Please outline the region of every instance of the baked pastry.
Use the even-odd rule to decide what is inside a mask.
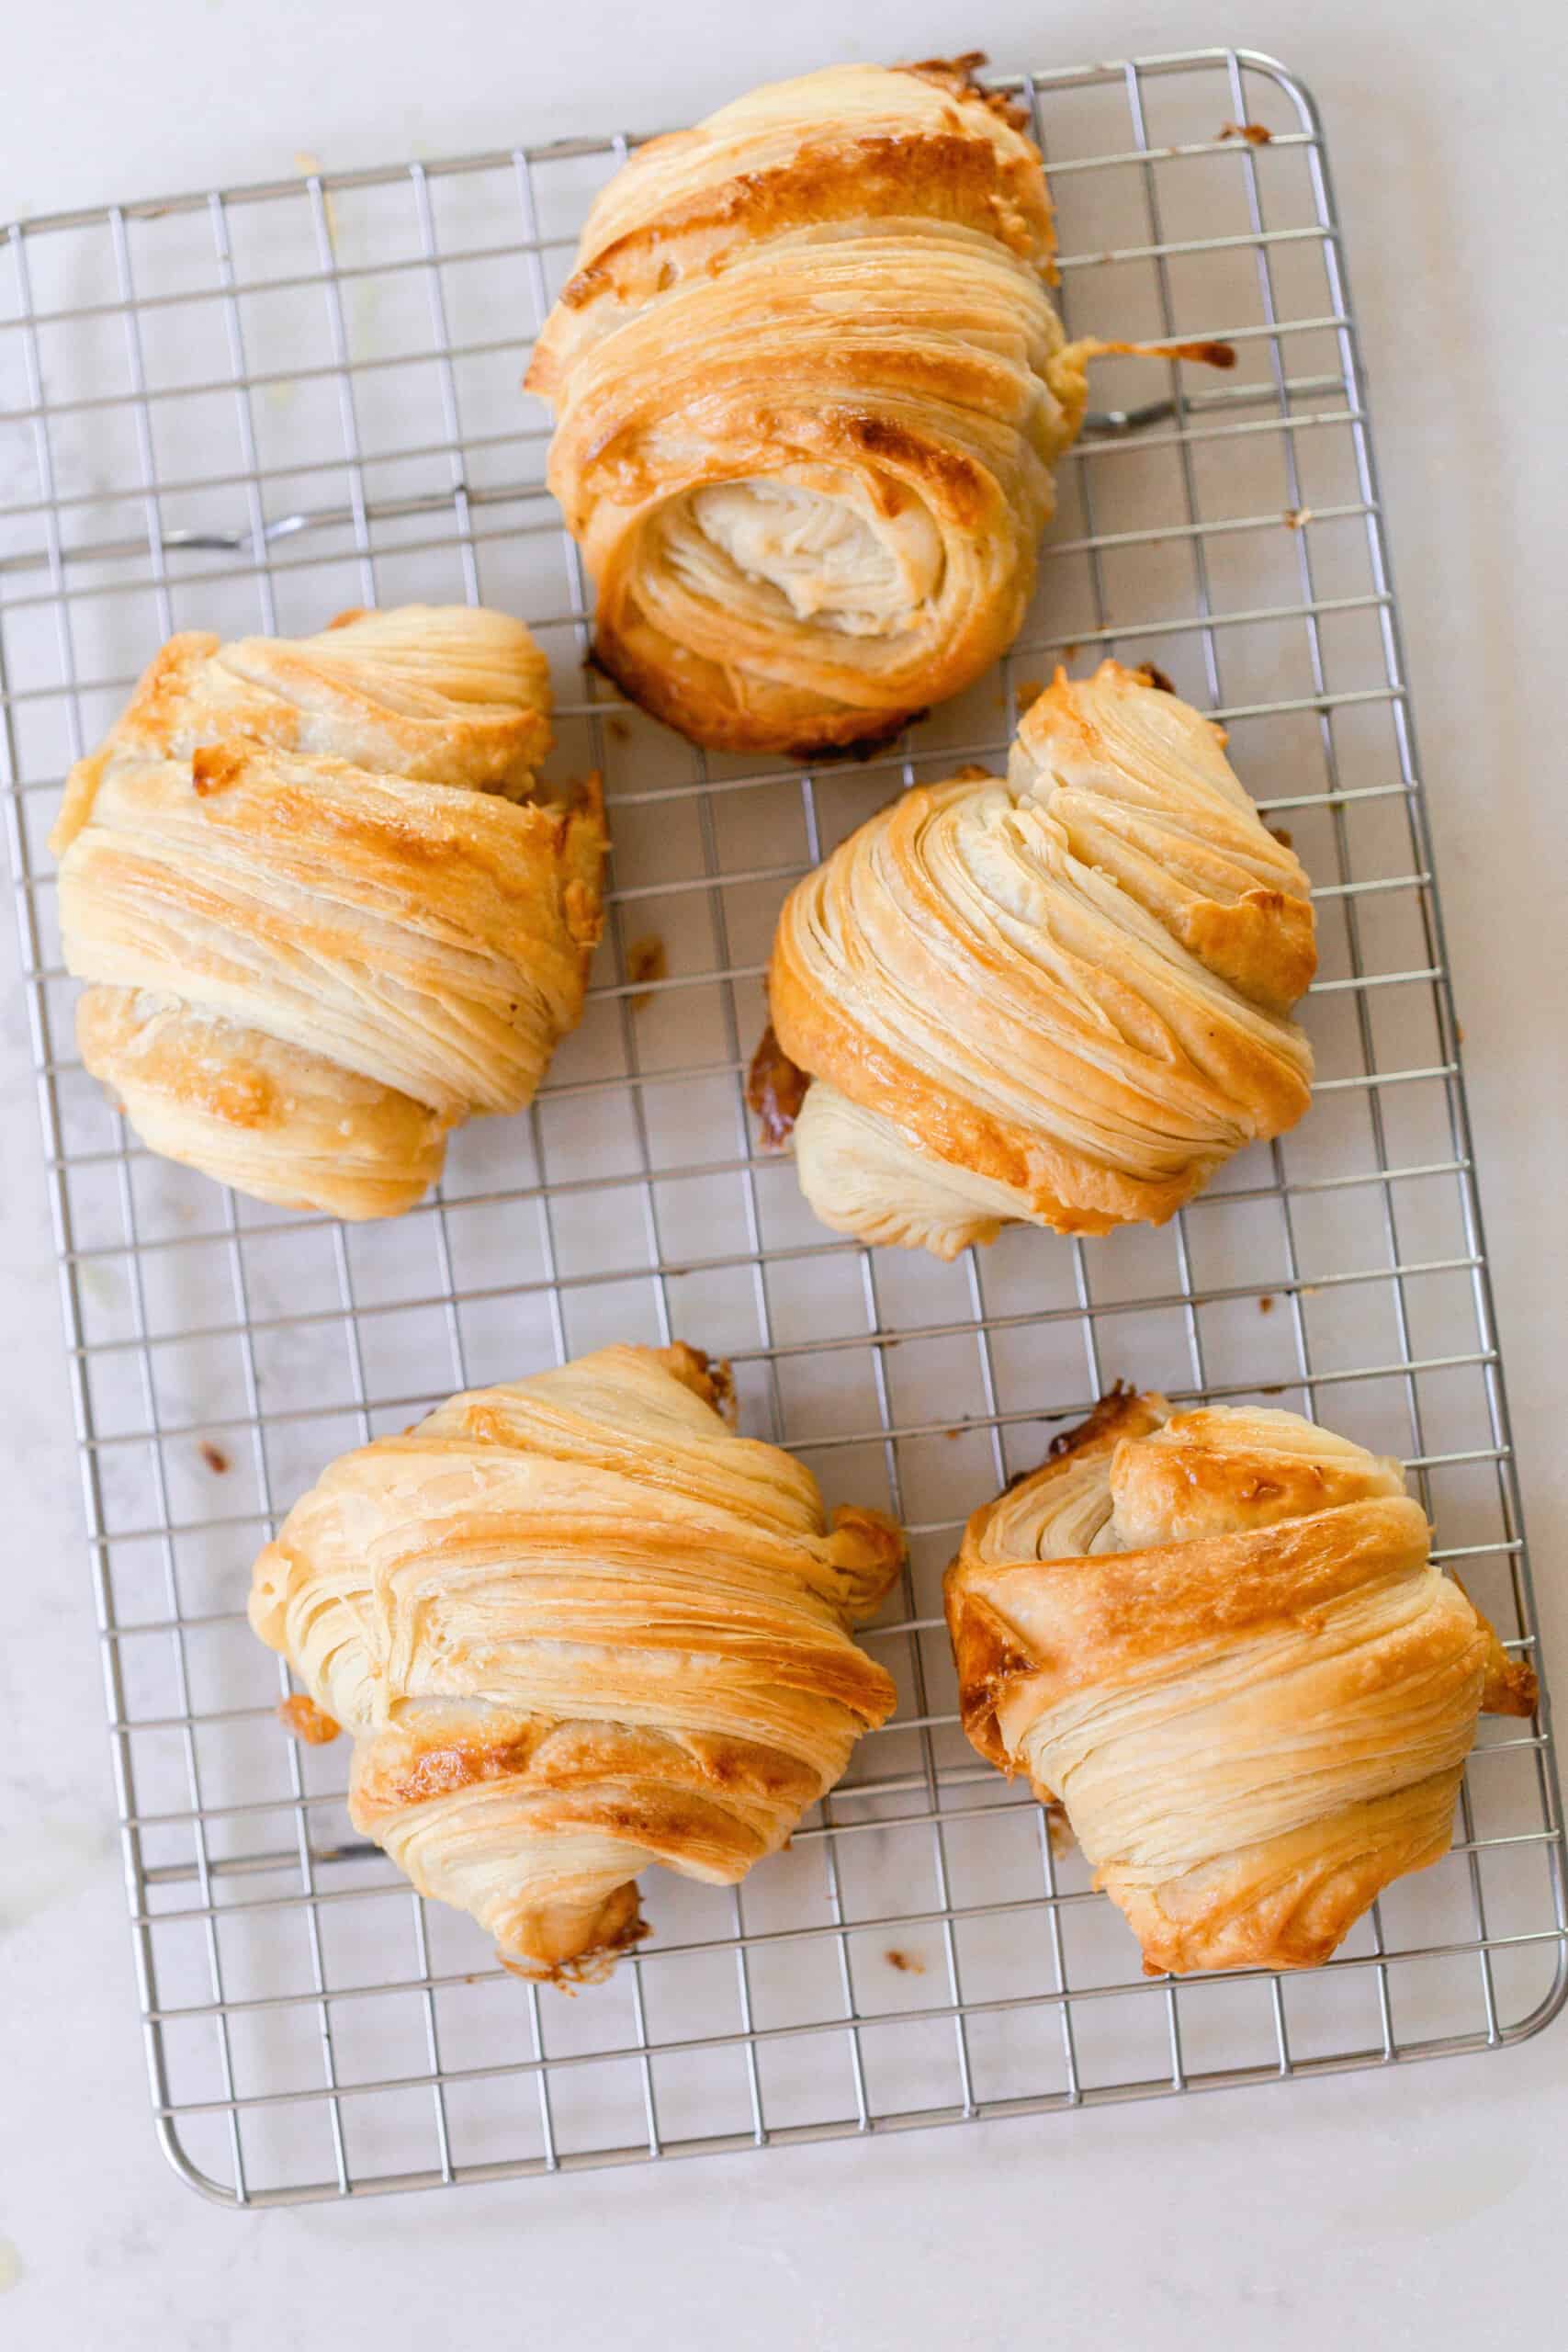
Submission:
[[[1060,1801],[1096,1876],[1137,1934],[1147,1974],[1249,1965],[1290,1969],[1321,1963],[1389,1882],[1448,1851],[1456,1797],[1480,1710],[1528,1715],[1537,1699],[1534,1672],[1508,1657],[1460,1586],[1432,1565],[1426,1515],[1405,1492],[1401,1466],[1290,1412],[1236,1408],[1174,1413],[1159,1396],[1113,1395],[1054,1447],[1047,1462],[971,1518],[944,1588],[965,1732],[981,1755],[1009,1773],[1024,1770],[1043,1802]]]
[[[557,414],[547,477],[597,584],[595,659],[632,698],[703,745],[800,753],[888,738],[928,704],[958,693],[1010,643],[1034,581],[1036,540],[1054,506],[1051,468],[1082,422],[1087,347],[1069,347],[1046,292],[1055,239],[1040,156],[1003,100],[974,87],[963,62],[901,68],[845,64],[756,90],[690,130],[643,144],[595,200],[569,280],[537,342],[525,381]]]
[[[315,1706],[354,1733],[350,1814],[424,1893],[471,1912],[521,1972],[544,1975],[592,1964],[637,1939],[637,1872],[653,1860],[705,1883],[729,1884],[784,1842],[804,1811],[840,1777],[858,1735],[892,1713],[895,1689],[847,1630],[879,1601],[904,1556],[899,1531],[878,1512],[840,1509],[830,1523],[811,1475],[780,1448],[738,1437],[726,1424],[727,1369],[681,1345],[609,1348],[520,1383],[456,1396],[404,1436],[381,1439],[333,1463],[256,1561],[249,1615],[259,1637],[288,1657]]]
[[[1292,851],[1264,826],[1224,758],[1223,731],[1141,672],[1106,661],[1088,681],[1057,678],[1026,713],[1004,785],[979,769],[902,793],[795,888],[778,923],[768,979],[773,1035],[761,1051],[773,1102],[799,1101],[793,1136],[802,1190],[825,1223],[874,1242],[924,1247],[944,1259],[1016,1219],[1090,1236],[1126,1222],[1168,1219],[1235,1150],[1294,1125],[1309,1104],[1312,1053],[1288,1010],[1308,984],[1316,960],[1308,881]],[[788,1063],[813,1081],[800,1101],[779,1076]],[[756,1074],[752,1106],[767,1109]],[[791,1122],[770,1115],[775,1139]]]
[[[513,1112],[529,1102],[558,1039],[579,1019],[599,914],[605,837],[596,783],[559,807],[528,796],[550,738],[547,664],[521,623],[485,609],[415,607],[344,614],[320,635],[298,640],[179,635],[162,649],[100,749],[73,769],[53,835],[66,965],[89,986],[77,1011],[81,1054],[150,1148],[265,1201],[361,1219],[406,1210],[440,1174],[447,1129],[474,1112]]]

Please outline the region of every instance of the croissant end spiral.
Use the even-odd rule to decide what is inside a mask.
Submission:
[[[925,1247],[944,1259],[1016,1219],[1086,1235],[1172,1215],[1237,1148],[1292,1125],[1309,1105],[1311,1048],[1287,1011],[1310,980],[1315,956],[1308,882],[1292,852],[1266,829],[1223,755],[1221,730],[1142,673],[1108,661],[1086,682],[1056,681],[1031,707],[1017,739],[1006,786],[978,771],[905,792],[851,836],[793,891],[780,916],[768,979],[772,1020],[782,1054],[812,1080],[793,1130],[801,1187],[826,1224],[877,1242]]]
[[[350,1814],[423,1892],[472,1913],[522,1973],[547,1975],[614,1951],[639,1935],[635,1875],[654,1860],[705,1883],[729,1884],[784,1842],[804,1811],[840,1778],[860,1733],[893,1711],[891,1680],[850,1638],[850,1623],[873,1611],[903,1559],[902,1536],[880,1513],[840,1509],[829,1525],[814,1479],[784,1451],[735,1435],[721,1418],[726,1370],[682,1346],[609,1348],[529,1380],[456,1396],[404,1436],[379,1440],[333,1464],[256,1561],[250,1611],[254,1630],[291,1661],[315,1705],[355,1735]]]
[[[1432,1564],[1425,1513],[1405,1493],[1401,1467],[1290,1412],[1234,1408],[1172,1414],[1161,1396],[1116,1395],[1053,1451],[1053,1459],[972,1517],[945,1585],[965,1730],[980,1754],[1008,1772],[1024,1770],[1043,1801],[1061,1803],[1097,1877],[1137,1934],[1148,1974],[1249,1965],[1291,1969],[1323,1962],[1384,1886],[1449,1850],[1456,1797],[1480,1710],[1529,1715],[1536,1701],[1534,1672],[1511,1660],[1461,1588]]]
[[[702,744],[808,752],[890,736],[928,703],[958,693],[1012,641],[1034,582],[1036,540],[1054,506],[1051,465],[1077,435],[1085,404],[1084,350],[1068,346],[1045,289],[1055,242],[1040,155],[1000,103],[972,85],[964,63],[912,68],[842,65],[754,91],[690,130],[643,145],[595,201],[570,281],[540,335],[526,380],[558,415],[547,476],[597,583],[596,658],[634,699]]]
[[[265,1200],[361,1219],[406,1210],[440,1174],[447,1129],[471,1113],[517,1110],[529,1101],[557,1041],[578,1020],[599,915],[604,836],[596,784],[562,808],[524,797],[550,740],[547,666],[522,624],[484,609],[416,607],[342,615],[324,633],[298,641],[181,635],[164,647],[102,747],[73,768],[54,834],[66,965],[89,983],[77,1012],[81,1053],[152,1149]]]

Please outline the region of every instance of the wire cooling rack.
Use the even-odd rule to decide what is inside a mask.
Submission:
[[[964,1516],[1119,1374],[1180,1396],[1271,1396],[1409,1461],[1440,1548],[1516,1649],[1535,1634],[1450,1005],[1359,365],[1322,139],[1309,96],[1266,59],[1213,51],[1024,78],[1060,212],[1063,302],[1073,332],[1230,339],[1240,365],[1224,379],[1131,361],[1103,371],[1091,434],[1066,462],[1036,607],[1010,662],[883,757],[814,773],[699,754],[626,706],[586,667],[586,587],[543,485],[546,421],[515,388],[590,198],[627,151],[610,137],[77,213],[12,228],[0,345],[0,649],[10,842],[57,1230],[152,2095],[164,2147],[186,2178],[222,2200],[265,2204],[1089,2104],[1503,2044],[1542,2025],[1565,1990],[1560,1809],[1546,1728],[1483,1723],[1447,1860],[1396,1886],[1320,1972],[1144,1981],[1131,1936],[1033,1804],[978,1763],[958,1732],[938,1581]],[[408,1421],[453,1387],[513,1377],[610,1340],[675,1334],[732,1356],[747,1428],[793,1445],[835,1498],[885,1504],[911,1526],[913,1568],[868,1641],[899,1681],[901,1710],[784,1854],[729,1892],[649,1873],[649,1942],[575,1999],[503,1975],[472,1922],[420,1900],[346,1822],[344,1747],[300,1750],[275,1722],[281,1671],[243,1624],[248,1565],[277,1515],[338,1451]],[[561,707],[556,771],[604,770],[616,842],[610,922],[587,1014],[527,1117],[474,1123],[453,1137],[443,1193],[398,1222],[351,1230],[244,1203],[140,1150],[76,1063],[45,839],[64,768],[111,720],[142,663],[173,629],[310,631],[348,604],[469,598],[523,614],[551,654]],[[1238,1159],[1172,1225],[1089,1245],[1020,1229],[952,1266],[841,1241],[805,1211],[789,1165],[761,1151],[741,1098],[774,910],[792,879],[902,782],[1002,753],[1030,682],[1102,650],[1156,662],[1229,727],[1235,764],[1315,877],[1323,971],[1305,1009],[1321,1077],[1302,1128]]]

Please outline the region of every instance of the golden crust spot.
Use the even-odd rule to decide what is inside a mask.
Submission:
[[[193,752],[191,763],[193,789],[197,797],[204,798],[230,789],[240,781],[248,763],[247,752],[234,743],[223,742],[199,747]]]

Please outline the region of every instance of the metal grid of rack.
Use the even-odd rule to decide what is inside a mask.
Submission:
[[[1269,60],[1222,51],[1021,77],[1059,207],[1063,304],[1072,332],[1229,339],[1240,364],[1224,379],[1126,360],[1104,370],[1089,435],[1065,465],[1035,610],[1003,668],[872,761],[807,772],[697,754],[627,707],[587,667],[588,592],[542,482],[547,426],[515,386],[591,196],[627,152],[612,137],[83,212],[13,227],[0,279],[0,762],[56,1224],[152,2098],[170,2159],[209,2194],[257,2205],[1054,2109],[1500,2045],[1545,2023],[1565,1989],[1561,1813],[1546,1725],[1483,1725],[1447,1861],[1393,1888],[1329,1966],[1305,1975],[1143,1980],[1131,1937],[1034,1804],[978,1764],[958,1733],[937,1586],[964,1515],[1120,1374],[1184,1397],[1274,1396],[1405,1459],[1450,1560],[1515,1649],[1536,1638],[1450,1000],[1357,350],[1321,133],[1308,96]],[[911,1528],[912,1569],[867,1639],[899,1681],[900,1710],[781,1857],[724,1892],[650,1874],[651,1941],[572,1999],[506,1977],[468,1921],[423,1903],[346,1822],[343,1747],[299,1749],[273,1719],[286,1679],[244,1628],[246,1568],[277,1514],[338,1450],[408,1420],[453,1387],[517,1375],[611,1339],[676,1335],[732,1357],[747,1427],[795,1448],[829,1494],[889,1506]],[[175,628],[307,630],[346,604],[479,598],[524,615],[553,658],[560,772],[603,771],[615,842],[611,920],[586,1018],[526,1117],[463,1129],[440,1194],[394,1225],[347,1229],[243,1203],[141,1150],[75,1062],[45,837],[65,767],[101,732],[154,647]],[[828,1235],[754,1135],[741,1096],[773,912],[794,877],[900,784],[1002,752],[1033,677],[1101,650],[1157,662],[1228,726],[1235,764],[1315,876],[1323,968],[1306,1008],[1321,1079],[1303,1128],[1239,1159],[1172,1226],[1084,1245],[1021,1229],[949,1268]]]

